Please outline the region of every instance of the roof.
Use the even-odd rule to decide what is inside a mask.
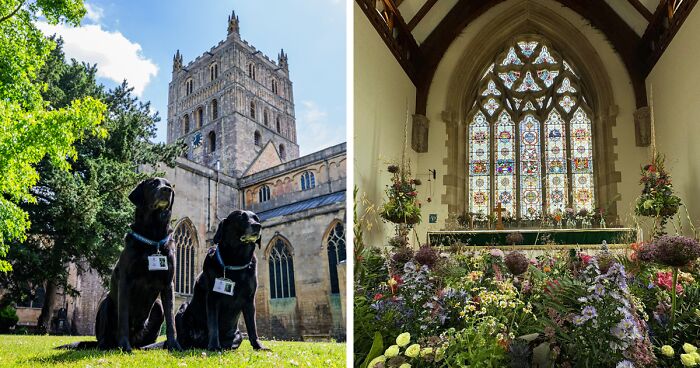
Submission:
[[[257,213],[258,217],[263,221],[273,218],[292,214],[341,202],[345,202],[346,198],[346,191],[341,191],[312,198],[291,204],[265,211]]]

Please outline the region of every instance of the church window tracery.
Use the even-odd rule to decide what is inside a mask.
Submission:
[[[467,140],[467,191],[469,212],[489,215],[499,203],[511,216],[523,219],[532,219],[570,207],[577,211],[584,209],[592,211],[595,203],[593,170],[592,111],[583,95],[580,80],[569,63],[544,39],[538,36],[521,36],[504,49],[487,69],[480,82],[475,102],[468,115]]]
[[[272,246],[269,256],[268,267],[269,265],[270,295],[271,299],[277,299],[295,297],[295,284],[293,257],[291,249],[291,245],[280,236],[278,236],[271,242]]]
[[[340,291],[337,267],[338,263],[346,260],[345,228],[341,221],[336,220],[332,225],[326,239],[326,243],[328,255],[330,278],[331,294],[338,294]]]

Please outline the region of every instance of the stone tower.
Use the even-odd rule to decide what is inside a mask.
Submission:
[[[287,55],[282,50],[276,63],[240,37],[240,22],[234,11],[228,18],[227,38],[186,65],[182,61],[182,56],[178,49],[174,57],[172,77],[169,85],[167,129],[167,142],[171,143],[181,139],[187,146],[186,157],[190,160],[237,178],[244,174],[265,146],[272,145],[283,163],[299,156],[297,141],[292,84],[289,78]]]

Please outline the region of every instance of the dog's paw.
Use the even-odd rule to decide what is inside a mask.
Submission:
[[[120,341],[120,344],[119,342],[118,347],[122,352],[126,353],[130,353],[132,352],[132,348],[128,340],[124,341]]]
[[[252,342],[251,344],[254,350],[267,351],[268,351],[272,350],[266,347],[259,341],[254,341],[256,342]]]
[[[179,351],[177,352],[183,351],[183,349],[177,341],[178,340],[174,340],[170,341],[170,340],[166,342],[166,346],[169,351]]]
[[[223,351],[222,347],[219,345],[215,345],[209,344],[207,348],[208,351],[216,351],[220,352]]]

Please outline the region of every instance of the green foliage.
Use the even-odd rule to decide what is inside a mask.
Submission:
[[[379,332],[375,332],[373,342],[369,351],[360,367],[362,368],[366,368],[371,361],[382,354],[384,351],[384,347],[382,334]]]
[[[31,193],[39,200],[21,206],[28,214],[32,223],[27,240],[14,243],[8,256],[14,266],[14,272],[7,277],[0,277],[0,283],[11,292],[4,297],[18,301],[30,294],[34,286],[46,284],[63,287],[68,293],[77,294],[68,284],[66,264],[73,262],[82,270],[90,267],[104,277],[109,273],[121,249],[124,235],[133,216],[133,208],[128,199],[128,194],[139,181],[157,174],[143,170],[144,165],[151,167],[162,161],[172,166],[181,149],[176,145],[153,144],[149,140],[155,136],[155,124],[160,118],[155,114],[151,114],[149,104],[140,102],[131,94],[132,89],[125,83],[110,91],[105,91],[96,81],[96,67],[75,62],[65,63],[60,40],[57,48],[51,52],[45,66],[38,74],[48,85],[42,94],[52,109],[60,109],[76,100],[102,100],[108,109],[102,128],[109,134],[88,136],[75,144],[75,151],[68,170],[59,162],[44,159],[37,166],[40,177]]]
[[[460,330],[450,329],[444,334],[447,339],[444,360],[444,364],[449,367],[460,367],[489,368],[502,367],[506,365],[507,359],[505,348],[499,344],[495,336],[497,329],[497,323],[495,318],[487,318],[475,320],[473,325]]]
[[[0,0],[0,272],[11,271],[11,265],[6,260],[9,242],[25,240],[25,230],[31,225],[27,213],[16,204],[36,203],[36,198],[30,191],[40,178],[34,166],[46,157],[58,168],[64,170],[70,167],[66,159],[75,159],[78,154],[72,144],[89,135],[104,136],[104,131],[99,126],[105,110],[104,104],[94,98],[90,97],[70,101],[60,108],[49,108],[41,95],[47,86],[41,81],[37,81],[38,74],[55,44],[52,40],[45,38],[33,23],[39,14],[43,15],[50,24],[65,23],[77,25],[85,12],[82,0],[40,0],[29,2],[14,0]]]
[[[270,368],[275,367],[319,367],[338,368],[346,366],[346,345],[341,343],[323,342],[315,343],[305,342],[265,341],[265,345],[272,351],[254,351],[246,339],[238,350],[224,352],[220,354],[197,349],[172,353],[166,350],[136,350],[131,354],[123,354],[119,350],[107,351],[92,350],[70,351],[53,349],[57,346],[73,342],[89,340],[89,336],[22,336],[2,335],[0,339],[0,365],[11,367],[16,366],[89,367],[252,367]]]
[[[14,308],[10,305],[6,305],[5,307],[0,308],[0,333],[5,333],[9,331],[9,329],[16,325],[19,319]]]

